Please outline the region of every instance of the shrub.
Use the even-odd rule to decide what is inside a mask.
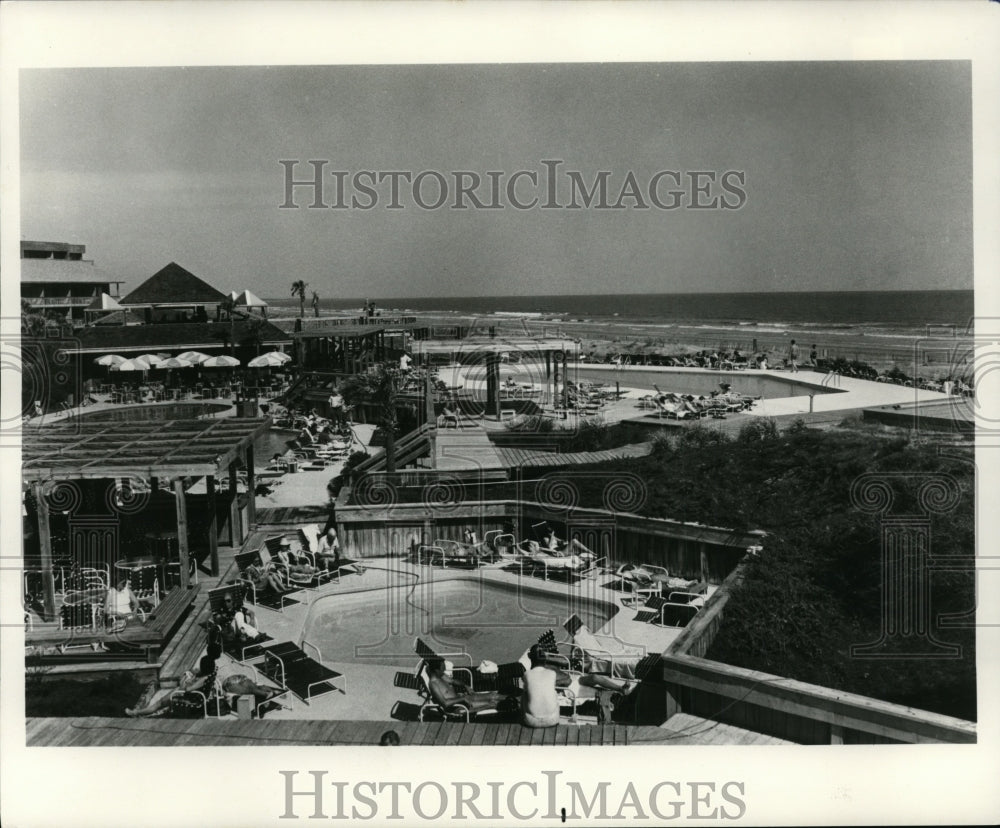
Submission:
[[[773,418],[755,417],[742,426],[737,437],[738,443],[747,444],[777,440],[779,436],[777,425]]]

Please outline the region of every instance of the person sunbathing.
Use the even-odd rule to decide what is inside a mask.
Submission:
[[[287,538],[283,538],[276,554],[277,562],[285,567],[288,574],[304,578],[314,578],[320,569],[308,563],[308,558],[292,551],[290,542]]]
[[[225,593],[223,600],[223,606],[215,613],[218,625],[238,638],[247,641],[252,641],[261,637],[261,633],[254,625],[255,619],[248,609],[241,604],[237,605],[234,596],[230,593]]]
[[[271,564],[260,566],[251,563],[243,572],[244,578],[252,583],[255,589],[260,592],[272,591],[279,595],[288,592]]]
[[[187,709],[202,707],[203,698],[212,695],[217,674],[216,660],[208,656],[203,656],[197,667],[183,675],[178,688],[143,708],[125,708],[125,714],[130,717],[144,717],[164,714],[168,711],[180,713]]]
[[[446,662],[436,660],[427,662],[428,688],[433,701],[445,709],[458,705],[466,706],[472,712],[494,709],[504,698],[498,691],[471,691],[463,685],[452,678]]]
[[[253,695],[257,703],[266,702],[286,692],[278,688],[259,685],[246,675],[237,673],[229,676],[222,681],[222,688],[225,693],[236,695]]]

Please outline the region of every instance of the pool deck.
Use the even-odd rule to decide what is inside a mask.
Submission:
[[[402,583],[437,582],[458,579],[526,586],[565,601],[568,593],[586,600],[602,601],[617,606],[619,611],[598,633],[616,636],[622,643],[643,646],[647,653],[661,653],[681,632],[681,628],[665,627],[635,620],[636,610],[627,608],[621,602],[622,592],[612,588],[616,579],[610,573],[587,578],[573,585],[528,575],[521,576],[503,569],[504,563],[488,565],[474,571],[414,565],[401,559],[365,559],[368,567],[363,575],[347,574],[339,584],[328,584],[317,590],[304,590],[291,596],[300,602],[285,608],[283,612],[257,608],[258,627],[277,641],[302,641],[311,607],[318,602],[335,607],[334,596],[350,593],[371,592],[373,600],[381,600],[382,589]],[[267,718],[314,719],[389,720],[396,702],[419,704],[416,692],[393,687],[395,673],[406,668],[378,664],[328,663],[330,667],[345,674],[347,693],[335,692],[318,697],[307,704],[295,699],[290,709],[269,713]],[[223,678],[236,667],[220,663],[220,674]],[[524,642],[525,651],[535,641],[530,635]],[[556,629],[557,640],[568,638],[562,630]],[[420,630],[413,634],[427,636],[429,632]],[[413,667],[419,662],[414,654]]]

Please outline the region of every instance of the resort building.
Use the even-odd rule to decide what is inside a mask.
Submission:
[[[82,324],[85,320],[85,312],[95,301],[100,302],[102,295],[117,297],[122,280],[116,280],[96,267],[93,261],[84,258],[86,245],[60,242],[21,241],[21,297],[37,312],[57,313],[75,324]]]
[[[171,262],[121,299],[120,303],[123,307],[144,318],[147,323],[207,322],[211,319],[219,320],[223,308],[230,300],[227,296],[178,264]]]

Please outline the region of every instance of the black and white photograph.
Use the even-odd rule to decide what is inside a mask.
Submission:
[[[3,808],[7,825],[276,825],[299,819],[379,824],[821,823],[990,822],[997,820],[997,581],[992,508],[1000,305],[996,292],[1000,7],[983,4],[785,3],[631,4],[488,4],[10,4],[0,19],[3,60],[2,348]]]

